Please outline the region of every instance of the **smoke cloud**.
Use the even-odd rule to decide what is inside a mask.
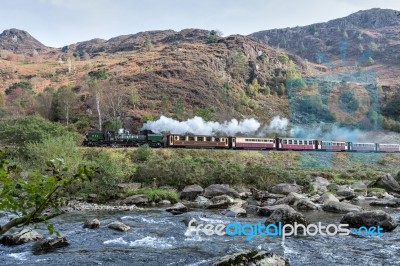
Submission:
[[[163,116],[161,116],[158,120],[154,121],[149,121],[143,125],[142,130],[147,129],[157,133],[168,132],[172,134],[183,134],[190,133],[198,135],[208,135],[219,134],[231,136],[234,136],[238,134],[253,134],[259,129],[261,124],[255,119],[252,118],[241,121],[234,119],[222,123],[210,121],[204,121],[201,117],[197,117],[191,118],[185,121],[180,121],[170,118]]]

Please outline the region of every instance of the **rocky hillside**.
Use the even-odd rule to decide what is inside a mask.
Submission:
[[[312,62],[325,64],[328,68],[328,71],[335,71],[335,68],[342,66],[342,58],[346,66],[360,66],[372,68],[377,71],[381,82],[387,85],[395,84],[400,82],[398,78],[400,62],[400,18],[394,10],[376,8],[364,11],[360,11],[343,18],[336,19],[325,23],[319,23],[301,27],[268,30],[254,33],[250,35],[274,47],[279,47],[298,55]]]
[[[4,30],[0,35],[0,49],[10,51],[14,53],[35,55],[35,54],[49,51],[50,49],[31,36],[28,32],[22,30],[14,29],[10,29],[8,30]]]
[[[76,116],[88,115],[92,126],[96,127],[96,111],[93,103],[95,99],[89,85],[90,78],[96,78],[101,87],[103,96],[103,116],[105,120],[116,115],[115,106],[109,95],[114,95],[123,106],[124,111],[117,115],[128,125],[139,124],[152,117],[156,118],[162,114],[182,119],[192,117],[195,108],[210,114],[212,118],[218,120],[247,117],[256,117],[263,121],[267,121],[275,115],[288,116],[287,100],[285,96],[285,79],[318,73],[318,67],[305,61],[299,57],[271,47],[253,38],[239,35],[220,37],[217,32],[197,29],[187,29],[177,32],[171,30],[144,32],[131,35],[119,36],[108,40],[96,39],[66,46],[59,49],[43,47],[32,54],[33,47],[38,47],[39,43],[28,37],[18,46],[13,46],[5,41],[1,41],[0,76],[1,91],[9,91],[3,97],[3,117],[15,113],[15,108],[8,108],[8,105],[15,105],[15,96],[9,95],[10,89],[14,90],[17,82],[27,82],[38,96],[46,87],[57,89],[63,85],[74,89],[74,93],[80,95],[80,101],[76,108]],[[18,112],[28,113],[37,112],[33,103],[30,112],[18,105]],[[30,35],[22,31],[10,30],[5,32],[16,32],[20,35]]]

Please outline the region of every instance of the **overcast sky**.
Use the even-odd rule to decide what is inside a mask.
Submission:
[[[141,31],[170,29],[179,30],[186,28],[218,29],[223,32],[225,36],[232,34],[248,34],[262,30],[287,27],[301,26],[319,22],[324,22],[332,19],[346,16],[357,11],[376,7],[400,10],[400,0],[394,0],[139,0],[1,0],[0,7],[0,31],[11,28],[16,28],[28,31],[31,35],[46,45],[56,47],[97,38],[108,39],[119,35],[136,33]]]

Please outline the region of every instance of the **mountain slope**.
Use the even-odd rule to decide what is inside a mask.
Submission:
[[[42,52],[48,51],[50,49],[44,45],[34,38],[27,32],[22,30],[14,29],[10,29],[8,30],[4,30],[0,35],[0,49],[2,49],[16,53],[32,54]]]
[[[257,32],[250,35],[274,47],[279,47],[298,55],[305,59],[313,62],[326,64],[329,68],[335,68],[343,65],[350,66],[355,66],[355,65],[372,68],[378,72],[378,75],[383,83],[390,84],[399,83],[398,77],[400,62],[400,17],[396,14],[394,10],[374,8],[369,10],[357,12],[346,17],[337,19],[324,23],[319,23],[301,27],[269,30]]]

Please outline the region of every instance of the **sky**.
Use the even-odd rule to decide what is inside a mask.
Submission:
[[[269,29],[302,26],[325,21],[346,16],[357,11],[373,8],[386,8],[400,10],[400,0],[394,0],[139,0],[0,0],[0,32],[6,29],[15,28],[28,31],[35,38],[47,46],[60,47],[70,44],[95,38],[109,39],[116,36],[127,34],[132,34],[143,31],[172,29],[177,31],[187,28],[218,29],[226,36],[233,34],[241,34],[246,35],[258,31]]]

